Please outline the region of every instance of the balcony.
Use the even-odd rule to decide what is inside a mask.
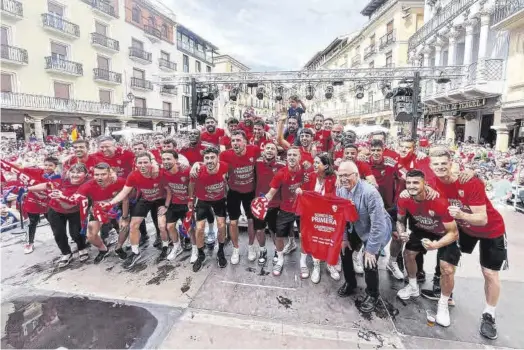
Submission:
[[[63,18],[52,13],[43,13],[42,16],[43,25],[44,29],[48,30],[54,33],[61,35],[61,36],[75,39],[80,37],[80,31],[79,26],[64,19]]]
[[[518,28],[522,23],[524,19],[524,0],[497,0],[495,3],[493,12],[492,12],[490,21],[492,24],[492,28],[496,30],[510,30]]]
[[[1,8],[2,18],[6,20],[19,20],[23,18],[23,6],[21,2],[14,0],[1,0]]]
[[[132,116],[139,117],[161,118],[167,118],[171,119],[172,117],[172,111],[159,109],[146,108],[138,107],[133,107],[132,110]]]
[[[396,37],[394,29],[393,31],[389,32],[380,38],[379,43],[379,51],[385,50],[387,48],[393,43],[396,41]]]
[[[92,33],[91,34],[91,44],[95,47],[100,49],[104,51],[113,53],[119,51],[119,41],[110,38],[101,34],[94,32]]]
[[[176,88],[172,89],[169,89],[162,87],[160,91],[160,94],[167,96],[176,96],[178,91],[177,90]]]
[[[413,35],[410,38],[408,42],[408,51],[412,51],[429,39],[432,36],[458,16],[463,13],[467,9],[477,2],[477,0],[455,0],[451,1],[427,22]]]
[[[123,105],[105,104],[99,102],[78,100],[57,98],[48,96],[16,93],[8,92],[1,92],[1,109],[15,109],[56,112],[101,115],[112,115],[116,116],[124,114],[124,110]]]
[[[360,65],[361,61],[361,56],[358,54],[354,56],[353,57],[351,61],[351,67],[353,68],[359,65]]]
[[[376,52],[376,48],[375,44],[371,44],[371,45],[365,48],[364,53],[364,58],[365,60],[373,56]]]
[[[167,72],[175,71],[177,70],[177,66],[176,63],[162,58],[160,58],[159,61],[159,68],[164,71],[169,71]]]
[[[146,64],[151,64],[152,62],[152,53],[148,52],[145,51],[139,48],[134,47],[130,47],[129,50],[129,57],[130,59],[139,63]]]
[[[131,78],[131,87],[134,88],[141,90],[153,91],[153,85],[151,81],[143,79],[132,77]]]
[[[7,45],[1,45],[1,60],[3,64],[7,64],[22,65],[28,64],[28,55],[27,50]]]
[[[112,5],[105,1],[101,0],[81,0],[91,6],[92,10],[97,14],[108,19],[118,18],[117,17],[115,10],[115,9]]]
[[[213,63],[213,59],[212,55],[204,51],[200,51],[195,48],[190,46],[189,43],[177,41],[177,48],[180,50],[204,61],[211,64]]]
[[[108,83],[106,84],[116,85],[121,84],[122,80],[122,76],[121,73],[118,73],[104,69],[99,68],[95,68],[93,69],[94,77],[95,81],[98,81],[102,83]]]
[[[75,76],[83,76],[83,66],[81,63],[75,62],[49,56],[45,57],[46,65],[45,69],[49,72],[66,75]]]
[[[152,42],[160,42],[162,39],[162,34],[160,30],[159,29],[149,25],[144,25],[144,32],[147,38],[148,37],[151,41]]]

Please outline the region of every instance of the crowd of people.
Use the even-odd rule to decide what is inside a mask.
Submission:
[[[326,264],[327,276],[338,281],[345,277],[337,295],[345,298],[356,291],[356,274],[364,274],[367,288],[359,308],[362,312],[373,312],[379,300],[378,257],[389,248],[387,269],[395,279],[408,282],[398,293],[398,297],[405,300],[421,295],[437,302],[436,324],[446,327],[450,325],[449,305],[453,305],[454,274],[462,253],[471,253],[478,242],[480,247],[480,263],[485,281],[486,304],[481,317],[480,333],[491,340],[497,337],[495,311],[500,292],[499,271],[507,266],[506,233],[503,219],[488,197],[486,190],[496,186],[496,180],[519,181],[523,155],[513,151],[502,153],[477,145],[419,144],[412,138],[389,139],[384,131],[361,137],[319,113],[308,123],[301,119],[307,107],[296,98],[292,98],[288,109],[279,108],[274,128],[248,111],[242,121],[230,117],[223,130],[210,115],[202,127],[170,139],[159,133],[151,137],[134,138],[131,142],[118,142],[110,136],[102,136],[95,140],[76,140],[69,145],[32,142],[23,147],[2,143],[2,223],[7,228],[28,217],[26,254],[33,252],[38,222],[45,217],[49,223],[61,256],[57,263],[60,268],[66,267],[74,257],[67,233],[77,246],[79,262],[88,261],[95,250],[94,263],[100,264],[109,254],[108,232],[117,231],[118,238],[112,251],[122,260],[124,269],[130,269],[142,259],[141,247],[149,239],[145,219],[149,214],[156,229],[154,247],[158,248],[157,262],[175,260],[183,250],[191,250],[190,262],[195,273],[200,271],[209,257],[204,250],[217,248],[216,261],[218,268],[240,264],[239,223],[242,216],[247,220],[248,244],[247,261],[264,265],[272,263],[272,274],[278,279],[286,267],[286,256],[298,248],[293,229],[303,227],[309,219],[296,205],[305,194],[317,194],[335,201],[351,203],[357,215],[343,224],[344,234],[340,246],[340,257]],[[322,260],[300,245],[300,277],[319,284],[322,274]],[[420,290],[418,283],[425,282],[424,253],[437,250],[432,290]],[[263,214],[253,215],[252,202],[262,205]],[[225,254],[227,239],[232,242],[229,262]],[[313,265],[308,267],[307,254],[312,255]]]

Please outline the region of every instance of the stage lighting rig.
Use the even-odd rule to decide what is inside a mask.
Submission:
[[[256,91],[256,95],[257,99],[262,100],[263,100],[265,91],[264,87],[258,87]]]
[[[239,93],[239,89],[238,87],[234,87],[230,89],[229,94],[229,100],[236,102]]]
[[[275,95],[275,100],[277,101],[281,101],[283,100],[284,88],[283,86],[279,86],[276,88]]]
[[[358,99],[362,99],[364,96],[364,87],[361,85],[357,85],[356,87],[356,91],[355,98]]]
[[[328,85],[325,89],[325,98],[327,99],[331,99],[333,96],[334,91],[334,87],[332,85]]]
[[[315,90],[313,86],[312,85],[308,85],[306,88],[306,94],[305,96],[307,100],[312,100],[314,98]]]

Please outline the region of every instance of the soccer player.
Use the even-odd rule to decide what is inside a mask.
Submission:
[[[198,252],[198,256],[196,260],[193,264],[193,271],[198,272],[203,266],[206,256],[204,252],[204,237],[205,221],[208,216],[214,214],[217,220],[219,248],[217,254],[217,263],[219,267],[224,268],[228,265],[224,253],[224,246],[226,230],[226,178],[229,168],[227,163],[219,161],[218,155],[219,151],[215,148],[207,148],[204,152],[204,166],[200,167],[196,177],[191,178],[189,186],[189,200],[188,205],[189,209],[195,208],[196,218],[196,240]],[[197,198],[195,204],[193,198]]]
[[[226,150],[231,148],[231,140],[230,136],[232,132],[238,129],[239,122],[238,119],[234,118],[229,118],[227,122],[227,125],[228,135],[222,136],[220,139],[220,152],[222,152]]]
[[[386,132],[380,131],[376,131],[371,134],[371,140],[378,140],[382,141],[384,145],[384,150],[383,155],[389,162],[390,158],[392,161],[397,162],[400,155],[395,151],[387,147],[386,148],[387,136]]]
[[[211,116],[207,116],[205,120],[205,130],[201,134],[201,140],[203,144],[206,148],[208,147],[212,147],[219,148],[220,138],[225,136],[225,131],[221,128],[217,128],[217,122],[215,118]]]
[[[70,169],[73,164],[82,163],[86,165],[87,169],[91,172],[93,167],[98,163],[94,154],[88,154],[89,150],[89,143],[87,140],[79,139],[71,143],[74,150],[75,155],[70,157],[62,163],[62,174],[64,174]]]
[[[165,138],[163,134],[159,132],[158,132],[153,135],[154,142],[154,147],[150,151],[154,157],[157,163],[161,163],[161,152],[163,149],[163,144],[165,140]]]
[[[299,140],[299,136],[298,132],[299,128],[298,123],[298,119],[294,116],[288,117],[284,115],[279,119],[277,125],[277,140],[280,145],[285,148],[284,141],[290,145],[296,145]],[[287,129],[284,133],[284,125],[287,119]]]
[[[355,163],[359,171],[360,177],[376,187],[378,187],[378,185],[370,166],[367,162],[362,161],[358,159],[358,147],[353,144],[344,145],[344,151],[343,160],[351,161]],[[340,160],[339,163],[340,165]]]
[[[456,223],[448,212],[448,200],[443,197],[429,200],[426,189],[425,176],[421,170],[412,169],[406,175],[406,188],[411,198],[402,198],[398,199],[397,230],[399,235],[403,241],[407,242],[404,254],[405,265],[408,273],[409,282],[407,286],[398,291],[397,296],[401,299],[406,300],[420,295],[416,274],[417,272],[416,255],[429,250],[438,250],[437,254],[441,272],[440,282],[442,293],[439,301],[436,322],[445,327],[450,326],[450,318],[448,308],[449,299],[453,290],[455,269],[459,262],[461,254],[456,242],[458,238],[458,231]],[[411,233],[408,238],[406,230],[406,217],[409,212],[411,218],[410,223]]]
[[[329,131],[331,131],[334,125],[334,120],[331,118],[326,118],[325,117],[323,126],[324,130]]]
[[[265,130],[265,125],[264,121],[260,120],[258,120],[254,122],[253,133],[253,137],[249,140],[249,144],[252,145],[258,146],[262,151],[264,148],[265,143],[270,141],[270,140],[267,136]]]
[[[109,136],[101,136],[98,140],[99,151],[95,155],[97,162],[104,162],[110,165],[117,175],[117,176],[125,178],[130,174],[133,169],[135,155],[131,151],[116,147],[115,140]]]

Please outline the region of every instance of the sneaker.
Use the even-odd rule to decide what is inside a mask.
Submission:
[[[328,265],[327,267],[328,273],[329,271],[330,276],[333,280],[338,281],[342,278],[341,277],[339,273],[336,268],[336,266]]]
[[[80,262],[84,262],[88,260],[89,258],[89,254],[87,249],[83,249],[78,252],[79,256],[78,258]]]
[[[305,279],[309,278],[310,275],[309,270],[307,266],[301,266],[300,271],[301,269],[301,276],[300,274],[301,279]]]
[[[198,248],[196,246],[192,246],[192,252],[190,260],[190,263],[193,264],[197,261],[198,257]]]
[[[153,248],[154,247],[158,249],[161,249],[163,245],[162,246],[162,241],[160,237],[157,236],[153,244]]]
[[[107,250],[105,251],[99,251],[98,255],[95,258],[93,262],[94,264],[98,264],[102,261],[107,257],[109,251]]]
[[[495,320],[491,314],[487,313],[483,313],[482,316],[480,328],[479,330],[481,335],[487,338],[492,340],[497,339],[498,335],[497,332],[497,328],[495,322]]]
[[[400,280],[404,280],[404,275],[402,271],[400,269],[397,263],[398,262],[392,262],[390,261],[387,265],[386,267],[388,271],[392,274],[395,279]]]
[[[127,254],[122,247],[121,248],[115,249],[115,252],[119,258],[119,259],[123,261],[127,259]]]
[[[354,270],[356,274],[364,274],[364,269],[362,259],[362,255],[359,253],[361,252],[354,252],[352,256],[353,260]]]
[[[420,294],[424,297],[430,300],[438,301],[439,300],[441,295],[441,291],[440,286],[436,286],[434,285],[432,289],[421,289]],[[455,306],[456,304],[454,298],[453,300],[453,295],[452,293],[448,301],[448,306]]]
[[[206,256],[204,255],[198,255],[197,260],[194,262],[193,267],[193,272],[198,272],[202,269],[204,262],[206,258]]]
[[[318,263],[314,263],[314,266],[311,275],[311,281],[316,284],[318,284],[320,281],[321,275],[320,266],[320,262],[316,262]]]
[[[365,298],[361,301],[357,307],[358,310],[363,313],[369,313],[375,310],[376,306],[378,303],[378,298],[374,297],[371,296],[366,294]]]
[[[205,235],[205,239],[206,245],[214,245],[216,241],[215,231],[207,231],[207,233]]]
[[[62,255],[62,256],[58,262],[58,266],[59,268],[63,268],[67,266],[72,260],[73,256],[72,254],[68,254],[66,255]]]
[[[34,245],[31,243],[29,243],[24,245],[24,254],[29,254],[33,252],[34,250]]]
[[[337,263],[335,266],[335,268],[339,273],[342,272],[342,268],[340,256]]]
[[[176,243],[177,244],[174,244],[172,249],[171,250],[171,251],[167,257],[167,260],[174,260],[178,255],[182,253],[183,249],[181,248],[180,244]]]
[[[157,263],[167,259],[168,253],[168,248],[167,246],[163,246],[161,250],[161,251],[160,255],[156,258]]]
[[[278,255],[276,250],[274,253],[273,262],[273,264],[276,264],[278,261]]]
[[[409,284],[407,284],[404,288],[400,289],[397,294],[398,297],[403,300],[407,300],[411,298],[412,297],[417,297],[421,294],[418,287],[414,288]]]
[[[253,261],[257,258],[257,254],[256,247],[253,245],[248,245],[248,261],[252,262]]]
[[[132,253],[128,256],[123,264],[123,268],[126,269],[131,269],[137,262],[141,260],[141,258],[142,258],[140,253],[137,254],[133,252],[130,252]]]
[[[425,271],[418,271],[416,275],[417,279],[417,283],[424,283],[426,280],[426,276]]]
[[[273,275],[276,276],[280,276],[282,272],[283,266],[284,265],[279,264],[277,259],[277,263],[273,265]]]
[[[260,250],[260,252],[258,262],[259,265],[265,265],[267,261],[267,251],[265,248],[264,250]]]
[[[189,238],[185,237],[181,237],[182,243],[182,248],[184,251],[188,251],[192,250],[192,246],[191,241]]]
[[[444,327],[449,327],[451,322],[450,323],[450,318],[448,306],[447,304],[443,304],[443,305],[439,302],[436,318],[436,323]]]
[[[224,255],[223,251],[217,253],[217,263],[218,267],[223,268],[225,268],[227,265],[227,260]]]
[[[285,255],[286,255],[297,249],[297,247],[296,243],[294,239],[291,239],[285,246],[283,250],[284,254]]]
[[[233,247],[233,250],[231,258],[231,264],[235,265],[239,263],[239,248],[237,248]]]

